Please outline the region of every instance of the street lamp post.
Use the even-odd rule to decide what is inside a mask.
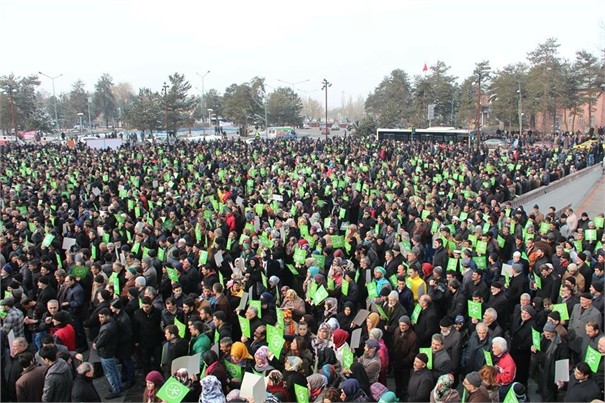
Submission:
[[[325,132],[326,140],[327,140],[329,132],[328,125],[328,88],[332,86],[332,83],[329,83],[325,77],[322,83],[322,88],[325,92]]]
[[[197,75],[201,78],[202,82],[202,108],[206,110],[207,105],[206,104],[205,93],[204,78],[210,73],[209,69],[207,72],[202,75],[201,74],[196,72],[196,76]],[[202,116],[203,135],[206,135],[206,127],[204,123],[204,117]],[[210,125],[210,120],[209,123]]]
[[[519,98],[518,101],[518,112],[519,132],[519,138],[521,138],[522,134],[522,115],[523,117],[522,108],[522,98],[521,85],[519,82],[518,89]]]
[[[80,137],[82,137],[83,118],[84,113],[80,112],[76,115],[79,116],[80,124],[79,131],[80,129]],[[79,138],[75,139],[78,140],[78,139]]]
[[[476,138],[475,139],[477,147],[478,147],[481,141],[481,137],[480,130],[481,126],[480,122],[481,116],[481,82],[482,76],[481,72],[478,72],[477,91],[476,109],[475,134]]]
[[[91,97],[89,95],[87,99],[88,103],[87,102],[88,110],[88,114],[89,132],[92,137],[93,130],[92,132],[92,127],[91,112],[90,105],[92,101]]]
[[[51,79],[52,84],[53,96],[53,102],[55,119],[55,123],[60,132],[60,126],[58,118],[57,107],[57,100],[55,92],[55,87],[54,80],[63,76],[63,74],[60,74],[54,77],[50,76],[39,71],[39,74]]]

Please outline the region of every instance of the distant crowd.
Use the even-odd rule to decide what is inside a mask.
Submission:
[[[512,199],[604,160],[601,136],[590,148],[557,141],[547,147],[537,144],[509,150],[470,149],[467,144],[375,142],[352,138],[281,140],[151,143],[115,150],[92,150],[84,145],[2,146],[0,165],[1,401],[102,401],[92,380],[104,374],[108,387],[107,401],[139,389],[144,402],[368,402],[501,402],[526,401],[530,384],[543,401],[589,401],[604,398],[603,288],[605,284],[604,213],[593,216],[561,206],[512,208]]]

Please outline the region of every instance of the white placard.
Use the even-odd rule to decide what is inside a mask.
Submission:
[[[201,352],[191,356],[184,356],[174,359],[171,364],[171,370],[172,374],[176,373],[180,368],[187,368],[189,376],[196,375],[200,372],[200,366]]]
[[[94,187],[92,190],[93,195],[96,197],[97,197],[101,194],[101,190],[97,187]]]
[[[218,251],[214,254],[214,258],[217,268],[220,268],[221,265],[224,260],[222,251]]]
[[[253,398],[253,402],[264,402],[266,398],[266,394],[265,383],[264,377],[254,374],[248,372],[244,372],[244,376],[242,382],[240,390],[240,397],[245,398]]]
[[[352,322],[353,323],[357,326],[362,326],[367,318],[369,316],[370,312],[369,310],[361,309],[356,315]]]
[[[359,347],[361,338],[361,333],[362,329],[360,328],[356,329],[351,333],[351,346],[350,344],[351,349],[355,349]]]
[[[555,384],[558,381],[569,382],[569,359],[563,359],[555,362],[555,371],[554,380]]]
[[[507,274],[509,278],[513,276],[513,272],[512,265],[507,264],[503,264],[502,267],[502,275],[503,275]]]
[[[76,244],[76,240],[77,239],[73,238],[65,237],[67,238],[63,238],[63,242],[62,247],[63,250],[69,250],[71,247],[72,246]]]

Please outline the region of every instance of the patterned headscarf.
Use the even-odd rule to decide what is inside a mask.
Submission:
[[[222,387],[220,382],[214,375],[210,375],[203,378],[200,382],[202,388],[202,392],[200,396],[199,403],[225,403],[226,401],[225,397],[222,392]]]
[[[451,388],[454,382],[454,377],[450,374],[446,374],[439,377],[436,385],[434,389],[435,401],[441,401],[446,395]]]
[[[261,364],[260,365],[256,364],[255,363],[255,368],[258,370],[265,370],[268,365],[268,361],[267,357],[269,353],[269,350],[267,346],[260,346],[254,355],[254,358],[260,360]]]

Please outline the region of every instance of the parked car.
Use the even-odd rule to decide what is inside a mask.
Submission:
[[[499,148],[503,149],[507,149],[510,147],[510,143],[505,139],[500,139],[497,138],[493,139],[489,139],[484,141],[483,144],[484,145],[489,149],[495,149]]]

